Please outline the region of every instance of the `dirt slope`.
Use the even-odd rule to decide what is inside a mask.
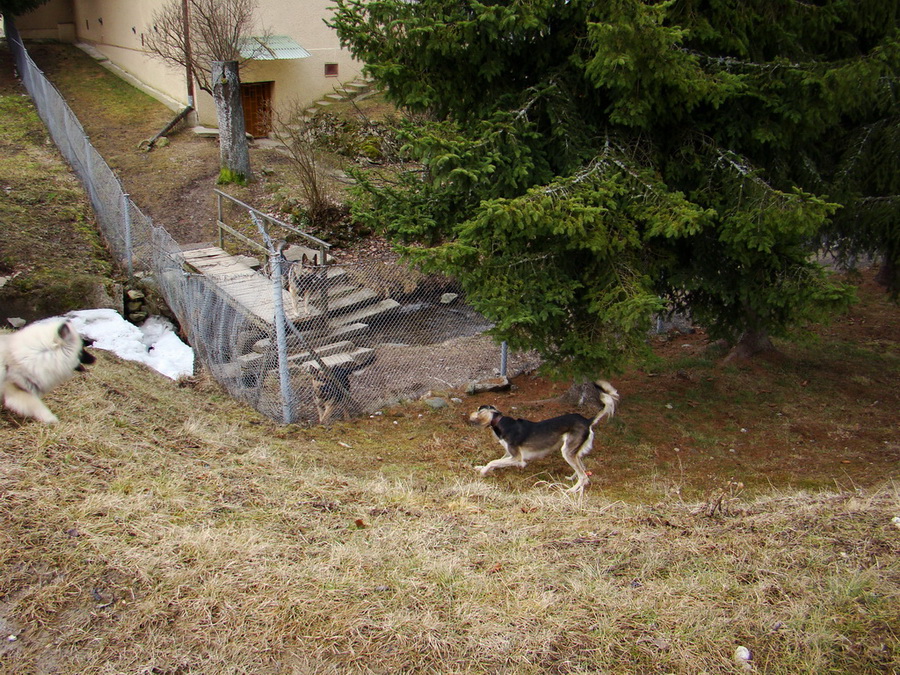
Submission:
[[[169,143],[148,153],[140,148],[141,141],[151,138],[174,118],[175,113],[154,99],[115,77],[87,54],[69,45],[35,44],[28,47],[32,58],[61,92],[84,126],[91,141],[117,174],[134,201],[159,225],[163,226],[181,244],[197,243],[214,240],[215,206],[212,192],[218,173],[218,149],[216,141],[196,136],[182,124],[169,136]],[[270,150],[254,149],[252,157],[254,168],[263,169],[269,160],[279,162],[277,154]],[[267,185],[264,174],[260,171],[263,180],[248,190],[241,191],[242,196],[252,198],[255,192],[264,193]]]

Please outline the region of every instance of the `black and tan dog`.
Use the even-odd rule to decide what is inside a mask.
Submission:
[[[524,468],[529,461],[542,458],[557,450],[561,451],[562,456],[576,473],[568,478],[577,482],[569,488],[569,492],[581,492],[590,482],[582,459],[593,449],[594,427],[603,417],[612,417],[620,395],[610,383],[600,380],[595,383],[604,406],[592,420],[576,413],[568,414],[537,422],[505,416],[494,406],[486,405],[479,408],[469,416],[470,423],[490,427],[505,451],[505,455],[484,465],[475,467],[483,476],[495,469],[511,466]]]
[[[352,397],[350,391],[351,386],[350,377],[356,364],[343,364],[322,370],[318,366],[310,370],[312,386],[317,413],[321,424],[328,424],[336,419],[346,420],[358,413],[359,407]]]

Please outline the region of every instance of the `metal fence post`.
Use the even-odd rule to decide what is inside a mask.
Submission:
[[[125,243],[126,266],[129,278],[134,276],[133,251],[132,226],[130,207],[130,199],[128,193],[122,193],[123,203],[123,219]]]
[[[217,228],[219,249],[224,249],[224,233],[222,227],[223,219],[223,211],[222,196],[220,192],[216,192],[217,200]]]
[[[327,315],[328,309],[328,282],[327,284],[328,271],[327,248],[323,245],[319,245],[319,259],[318,263],[319,267],[316,273],[320,275],[321,285],[321,291],[320,300],[322,313]]]
[[[88,135],[83,136],[84,143],[83,148],[84,163],[85,169],[83,178],[88,189],[88,194],[91,205],[95,212],[102,211],[98,203],[95,192],[94,183],[93,166],[91,160],[91,151],[92,147]]]
[[[279,377],[282,400],[282,416],[285,424],[291,423],[293,415],[293,393],[291,387],[287,356],[286,319],[283,302],[282,263],[282,256],[281,251],[276,249],[261,220],[251,211],[251,218],[261,235],[268,251],[273,293],[274,314],[273,318],[275,326]]]
[[[272,272],[272,284],[274,304],[274,320],[276,332],[279,377],[282,400],[282,410],[283,420],[285,424],[291,423],[293,414],[292,393],[288,365],[287,343],[285,326],[286,320],[283,304],[281,258],[280,253],[270,246],[269,254],[270,268]]]

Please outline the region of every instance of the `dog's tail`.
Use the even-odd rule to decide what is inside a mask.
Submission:
[[[600,391],[600,397],[604,404],[603,408],[595,417],[591,423],[591,428],[595,425],[604,417],[612,417],[615,413],[617,403],[619,399],[619,394],[615,388],[608,382],[604,380],[599,380],[594,383]]]

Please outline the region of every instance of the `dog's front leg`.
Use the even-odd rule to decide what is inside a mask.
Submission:
[[[515,466],[520,468],[524,468],[526,464],[525,460],[520,457],[522,456],[514,456],[508,454],[501,458],[493,460],[485,465],[481,466],[474,466],[475,470],[479,472],[483,476],[496,469],[511,466]]]
[[[7,408],[25,417],[29,417],[34,418],[46,424],[55,424],[59,422],[58,418],[49,409],[40,398],[8,382],[4,392],[4,403]]]

